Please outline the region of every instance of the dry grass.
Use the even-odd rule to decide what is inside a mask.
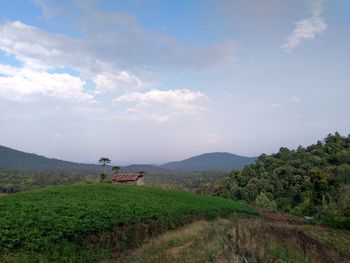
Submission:
[[[345,254],[349,254],[350,256],[350,231],[335,229],[322,226],[317,226],[305,225],[304,227],[303,225],[303,230],[310,236],[316,239],[322,243],[323,244],[333,248]]]
[[[121,262],[148,263],[173,263],[182,262],[191,263],[214,262],[223,263],[242,262],[242,255],[251,263],[256,262],[287,262],[291,263],[340,262],[350,262],[350,254],[345,247],[350,241],[350,237],[343,233],[338,240],[336,236],[334,230],[317,226],[298,224],[294,225],[279,221],[274,221],[260,217],[240,216],[227,219],[220,219],[213,221],[201,221],[190,224],[178,230],[170,232],[152,240],[148,243],[124,256]]]

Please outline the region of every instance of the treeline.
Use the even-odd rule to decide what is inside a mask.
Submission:
[[[66,185],[71,184],[98,179],[98,173],[87,171],[74,172],[60,171],[55,172],[51,171],[44,172],[42,171],[38,172],[32,171],[22,171],[4,170],[0,172],[0,193],[8,193],[6,194],[22,191],[45,187],[51,185]]]
[[[243,200],[249,203],[254,203],[258,206],[294,214],[314,217],[336,227],[350,228],[350,135],[346,137],[337,133],[328,135],[325,139],[305,148],[300,145],[295,151],[284,147],[277,153],[269,155],[263,154],[259,157],[255,164],[246,166],[242,171],[232,171],[228,177],[215,183],[207,184],[197,192],[216,195],[236,200]]]
[[[146,185],[163,186],[168,186],[172,188],[176,188],[193,192],[208,184],[212,184],[228,176],[229,173],[224,171],[201,171],[181,172],[179,171],[173,172],[165,174],[155,173],[146,173],[145,179]]]
[[[70,184],[95,181],[97,183],[100,179],[100,173],[104,170],[98,172],[92,171],[42,171],[0,170],[0,193],[11,193],[29,190],[37,188],[41,188],[52,185],[66,185]],[[175,172],[167,173],[145,172],[145,181],[146,185],[160,186],[167,188],[176,188],[190,191],[194,191],[209,183],[213,183],[227,176],[229,173],[218,171],[201,171],[197,172]],[[113,173],[111,169],[107,169],[106,181],[110,181],[112,177]]]

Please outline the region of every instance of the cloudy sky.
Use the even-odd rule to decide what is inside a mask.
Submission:
[[[0,0],[0,145],[72,161],[96,162],[99,157],[106,156],[117,164],[140,163],[159,163],[181,159],[204,152],[225,151],[248,156],[256,156],[263,152],[271,153],[283,146],[292,148],[313,143],[332,132],[338,131],[344,135],[350,132],[350,1],[346,0],[249,0],[200,0],[164,1],[160,0],[98,1]]]

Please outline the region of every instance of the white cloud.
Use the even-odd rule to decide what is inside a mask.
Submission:
[[[204,93],[192,91],[185,89],[179,90],[181,89],[163,91],[161,90],[154,89],[145,93],[137,92],[133,92],[125,94],[114,99],[114,103],[120,103],[127,102],[136,103],[131,107],[126,109],[126,113],[131,116],[150,119],[159,122],[165,122],[177,115],[195,114],[205,110],[205,107],[201,106],[201,102],[208,100],[208,98]]]
[[[121,96],[117,97],[114,101],[126,107],[115,118],[149,119],[158,122],[165,122],[179,115],[200,113],[206,109],[202,103],[208,97],[202,93],[186,90],[173,90],[163,91],[155,89],[144,92],[130,92],[131,89],[144,88],[155,82],[152,78],[163,71],[173,71],[202,70],[231,63],[235,57],[235,43],[230,39],[213,45],[194,45],[190,46],[169,35],[162,32],[149,31],[141,27],[134,16],[115,12],[105,12],[100,10],[89,1],[83,3],[78,1],[66,8],[54,7],[55,3],[43,0],[35,0],[37,4],[42,7],[44,19],[50,19],[63,15],[71,22],[70,26],[79,32],[79,36],[52,33],[20,21],[11,21],[0,25],[0,50],[13,57],[20,62],[20,66],[0,65],[0,97],[13,100],[22,100],[33,99],[39,96],[46,96],[83,102],[88,101],[105,100],[114,95],[102,96],[107,93],[117,94],[121,92],[128,92]],[[90,107],[82,104],[71,109],[73,113],[82,113],[106,115],[105,111],[98,108],[88,109]],[[72,17],[70,12],[75,13]],[[79,12],[79,16],[74,15]]]
[[[312,40],[323,33],[327,28],[327,24],[321,16],[323,8],[323,5],[325,1],[321,0],[310,0],[309,3],[310,4],[312,17],[296,22],[294,31],[289,35],[284,45],[280,46],[287,52],[291,52],[295,48],[299,46],[303,40]]]
[[[83,87],[86,83],[78,77],[76,77],[66,74],[49,73],[44,71],[39,71],[26,68],[17,68],[0,64],[0,97],[2,97],[11,100],[24,100],[35,95],[41,95],[77,101],[90,101],[94,100],[92,95],[84,91]]]
[[[126,71],[114,72],[108,71],[98,74],[92,78],[96,85],[96,92],[98,93],[102,93],[119,89],[120,88],[126,88],[128,89],[133,88],[137,88],[142,87],[143,84],[142,81],[135,76]]]
[[[235,56],[235,46],[232,40],[210,46],[200,46],[188,47],[170,36],[161,33],[147,32],[140,27],[134,17],[118,13],[104,13],[91,6],[81,7],[81,13],[79,25],[83,35],[80,39],[65,35],[46,32],[36,27],[25,24],[19,21],[5,23],[0,26],[0,49],[9,54],[13,55],[27,67],[34,69],[72,68],[80,73],[83,77],[98,81],[101,90],[105,90],[108,82],[108,90],[111,82],[117,82],[116,86],[125,84],[125,73],[139,86],[140,82],[135,75],[138,71],[143,70],[175,69],[180,70],[187,69],[200,70],[232,62]]]
[[[82,32],[81,37],[76,37],[48,32],[20,21],[8,22],[0,26],[0,49],[9,55],[13,55],[21,64],[20,68],[9,70],[18,70],[18,73],[29,72],[37,77],[30,80],[32,87],[27,89],[19,88],[17,82],[13,93],[23,96],[36,93],[65,96],[62,92],[62,87],[55,92],[51,89],[42,86],[47,79],[50,70],[71,69],[79,74],[79,77],[63,75],[51,75],[55,80],[57,85],[57,81],[64,78],[69,84],[74,80],[78,90],[83,91],[82,80],[88,80],[94,83],[94,94],[109,93],[119,90],[128,90],[145,86],[145,82],[138,76],[147,79],[155,72],[168,69],[185,70],[185,69],[200,70],[223,64],[232,62],[235,54],[235,44],[230,40],[210,46],[186,46],[174,38],[163,33],[149,32],[140,27],[135,17],[125,14],[113,12],[102,12],[90,3],[75,3],[71,8],[79,10],[80,15],[72,25]],[[40,0],[36,1],[43,9],[44,17],[49,19],[59,15],[65,15],[62,8],[56,8],[52,2]],[[11,78],[2,79],[2,81],[12,81],[22,78],[13,74]],[[2,88],[2,93],[10,93],[10,86],[6,84],[6,88]],[[36,92],[31,92],[36,84],[32,81],[38,81]],[[86,100],[86,95],[81,97]]]

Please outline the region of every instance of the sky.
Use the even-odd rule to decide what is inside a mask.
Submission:
[[[180,0],[176,1],[148,0],[81,1],[77,0],[52,1],[48,0],[0,0],[0,145],[65,160],[94,163],[102,156],[109,157],[114,164],[147,163],[158,164],[182,159],[206,152],[229,152],[246,156],[277,152],[281,146],[292,148],[309,145],[337,131],[346,136],[350,130],[350,0]]]

